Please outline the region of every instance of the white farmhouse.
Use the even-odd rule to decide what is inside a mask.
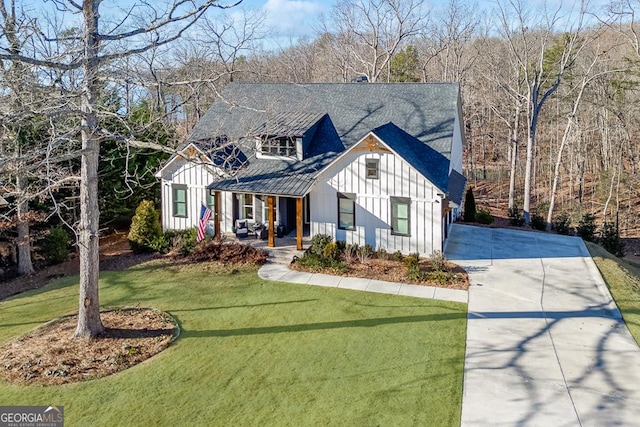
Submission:
[[[394,252],[430,254],[436,250],[442,250],[450,225],[457,218],[466,181],[462,174],[462,154],[464,141],[459,84],[410,83],[378,84],[288,84],[234,83],[229,85],[198,124],[178,154],[173,156],[157,174],[162,182],[162,223],[164,229],[182,229],[197,226],[202,203],[208,205],[214,213],[210,224],[213,232],[242,232],[266,227],[270,246],[278,243],[275,236],[295,232],[301,250],[303,235],[328,234],[339,240]]]

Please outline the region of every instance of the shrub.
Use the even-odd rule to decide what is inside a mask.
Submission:
[[[341,252],[339,253],[344,253],[344,252],[346,248],[346,242],[342,240],[337,240],[336,242],[338,249]]]
[[[338,259],[340,255],[340,252],[337,243],[333,242],[328,242],[324,248],[323,253],[323,257],[334,260]]]
[[[615,223],[607,221],[603,225],[602,229],[601,229],[598,241],[601,246],[609,252],[618,257],[622,258],[625,253],[625,247],[624,243],[620,237],[618,227]]]
[[[555,219],[552,224],[554,230],[559,234],[564,235],[568,235],[572,234],[571,225],[571,218],[569,214],[565,213],[560,213]]]
[[[494,219],[489,210],[487,209],[480,209],[476,212],[475,217],[475,221],[482,224],[489,224],[493,223]]]
[[[224,244],[221,239],[208,239],[195,246],[187,259],[191,262],[209,262],[213,261],[220,262],[226,265],[231,264],[245,264],[262,265],[267,261],[268,251],[245,244],[237,243]]]
[[[587,241],[595,241],[595,233],[596,229],[595,220],[595,216],[591,214],[584,214],[582,217],[576,230],[578,236]]]
[[[441,286],[445,285],[452,277],[450,273],[443,271],[433,271],[431,272],[427,272],[426,277],[426,279],[433,281],[437,283]]]
[[[384,248],[380,248],[376,251],[375,255],[377,259],[386,260],[390,258],[390,254]]]
[[[301,257],[296,260],[297,264],[311,271],[322,271],[328,269],[332,270],[338,273],[342,273],[346,271],[348,267],[346,263],[342,262],[332,259],[324,257],[320,255],[314,253],[308,252]]]
[[[174,252],[182,256],[188,256],[193,252],[197,244],[197,228],[191,228],[184,230],[175,230],[169,231],[163,236],[168,250],[169,247],[173,253]]]
[[[512,206],[514,207],[509,208],[507,212],[509,219],[510,225],[514,226],[521,227],[524,225],[524,219],[521,214],[520,209],[516,206]]]
[[[533,214],[531,218],[531,222],[530,224],[533,229],[542,231],[546,230],[546,224],[547,226],[546,220],[542,216],[537,214]]]
[[[162,230],[159,221],[159,214],[150,200],[143,200],[138,206],[132,220],[131,227],[128,236],[130,246],[134,253],[154,252],[158,249],[154,247],[154,243],[158,243],[158,238],[162,236]]]
[[[464,214],[464,218],[463,216],[465,222],[474,222],[476,219],[476,205],[475,200],[472,189],[468,188],[465,195]]]
[[[395,261],[402,262],[404,259],[404,257],[402,253],[399,250],[393,253],[393,260]]]
[[[405,266],[408,270],[419,266],[419,253],[415,252],[417,253],[412,253],[408,255],[405,257],[403,262]]]
[[[318,255],[322,256],[324,249],[328,243],[332,242],[332,237],[326,234],[317,234],[312,237],[310,245],[310,252]]]
[[[44,239],[42,245],[42,251],[46,263],[50,265],[58,264],[64,262],[67,258],[70,252],[70,247],[69,236],[63,227],[59,226],[55,226],[50,229],[49,234]]]
[[[437,250],[435,250],[430,257],[430,266],[433,271],[445,271],[446,261],[444,255],[441,251]]]
[[[344,258],[345,262],[349,264],[353,263],[357,259],[358,245],[347,244],[344,251]]]
[[[417,265],[411,267],[407,269],[406,277],[411,280],[418,281],[423,281],[427,279],[427,277],[428,273],[422,270]]]
[[[363,246],[358,248],[357,253],[358,260],[363,264],[367,262],[372,255],[373,253],[373,249],[371,245],[370,244],[366,244]]]

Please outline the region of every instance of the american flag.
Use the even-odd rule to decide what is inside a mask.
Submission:
[[[198,225],[197,236],[197,242],[204,240],[206,233],[206,229],[209,220],[213,212],[203,203],[201,206],[200,216]]]

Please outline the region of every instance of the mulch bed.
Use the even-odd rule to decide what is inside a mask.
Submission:
[[[70,316],[55,320],[7,343],[0,348],[0,364],[3,376],[9,381],[18,384],[33,384],[56,385],[98,378],[124,370],[141,362],[164,350],[179,332],[176,322],[167,314],[153,309],[143,308],[129,308],[102,312],[101,317],[105,330],[97,339],[72,339],[77,323],[77,315]]]
[[[407,269],[402,262],[393,260],[387,260],[374,258],[366,261],[367,263],[353,262],[348,265],[347,271],[338,273],[330,269],[324,269],[312,271],[296,263],[291,264],[289,268],[299,271],[303,271],[317,273],[334,274],[351,277],[356,277],[386,281],[420,285],[426,285],[454,289],[467,290],[469,286],[469,281],[467,272],[461,267],[451,262],[446,262],[445,271],[451,274],[451,279],[444,283],[433,280],[418,281],[407,278]],[[427,271],[430,269],[429,261],[425,260],[420,260],[420,268]]]

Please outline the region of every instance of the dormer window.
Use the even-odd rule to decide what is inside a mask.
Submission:
[[[296,143],[296,139],[289,137],[283,136],[281,137],[271,137],[267,138],[262,141],[261,153],[266,155],[281,156],[291,157],[295,157],[297,153]]]

